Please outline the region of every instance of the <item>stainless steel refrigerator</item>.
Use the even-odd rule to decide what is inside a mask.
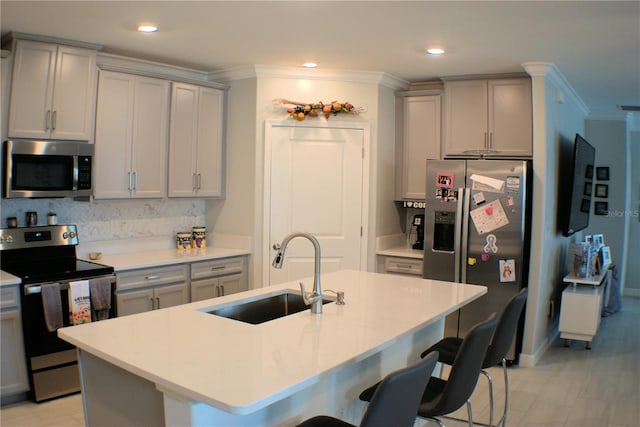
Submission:
[[[488,293],[479,299],[447,317],[445,323],[445,336],[464,336],[470,328],[493,312],[501,313],[509,299],[527,285],[528,280],[530,204],[530,162],[518,160],[427,160],[425,224],[424,239],[424,278],[488,286]],[[519,324],[517,335],[507,356],[508,361],[515,362],[520,349],[522,324]]]

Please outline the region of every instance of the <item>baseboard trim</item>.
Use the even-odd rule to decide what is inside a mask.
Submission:
[[[557,330],[547,338],[544,343],[540,346],[536,352],[532,354],[524,353],[520,353],[519,360],[519,364],[521,367],[530,368],[536,366],[538,362],[543,355],[548,349],[559,335],[559,331]]]
[[[623,292],[623,295],[626,296],[636,297],[640,297],[640,289],[636,288],[625,288]]]

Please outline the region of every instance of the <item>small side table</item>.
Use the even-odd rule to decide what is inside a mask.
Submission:
[[[564,277],[563,281],[571,284],[562,293],[559,329],[561,338],[565,339],[564,346],[570,346],[570,340],[579,340],[586,341],[586,349],[591,349],[591,342],[597,333],[600,322],[603,299],[603,295],[610,278],[609,265],[603,267],[600,275],[587,278],[578,277],[571,274]]]

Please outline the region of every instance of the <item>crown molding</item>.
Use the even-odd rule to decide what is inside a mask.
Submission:
[[[557,67],[553,63],[543,62],[525,62],[520,64],[531,77],[542,77],[552,82],[561,92],[557,94],[556,98],[560,101],[564,102],[564,96],[565,92],[569,95],[577,106],[581,109],[585,116],[589,116],[589,109],[581,98],[574,89],[566,78]]]
[[[593,112],[592,110],[586,118],[586,120],[593,120],[616,121],[622,121],[627,122],[631,115],[629,112],[623,111],[619,111],[609,112],[611,111]]]
[[[103,46],[100,44],[74,40],[51,36],[47,36],[35,34],[18,32],[11,32],[2,36],[1,42],[3,46],[8,43],[14,40],[25,40],[49,43],[58,44],[76,47],[96,50],[100,50]]]
[[[280,78],[297,79],[320,80],[331,80],[384,86],[396,90],[407,89],[409,82],[389,74],[381,72],[343,70],[307,69],[299,67],[289,67],[254,64],[243,66],[235,67],[208,73],[208,79],[211,81],[218,81],[223,82],[253,78]]]
[[[164,79],[220,89],[229,89],[226,85],[209,81],[207,72],[166,64],[159,63],[151,61],[105,53],[98,53],[97,58],[97,65],[102,70],[118,72],[156,78]]]

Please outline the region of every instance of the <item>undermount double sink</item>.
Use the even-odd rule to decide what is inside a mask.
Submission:
[[[275,295],[270,294],[258,299],[249,301],[238,301],[211,311],[206,312],[210,314],[252,324],[259,324],[283,317],[306,310],[309,310],[309,306],[305,305],[301,294],[288,290],[284,290],[283,292]],[[333,299],[325,297],[322,304],[333,302]]]

